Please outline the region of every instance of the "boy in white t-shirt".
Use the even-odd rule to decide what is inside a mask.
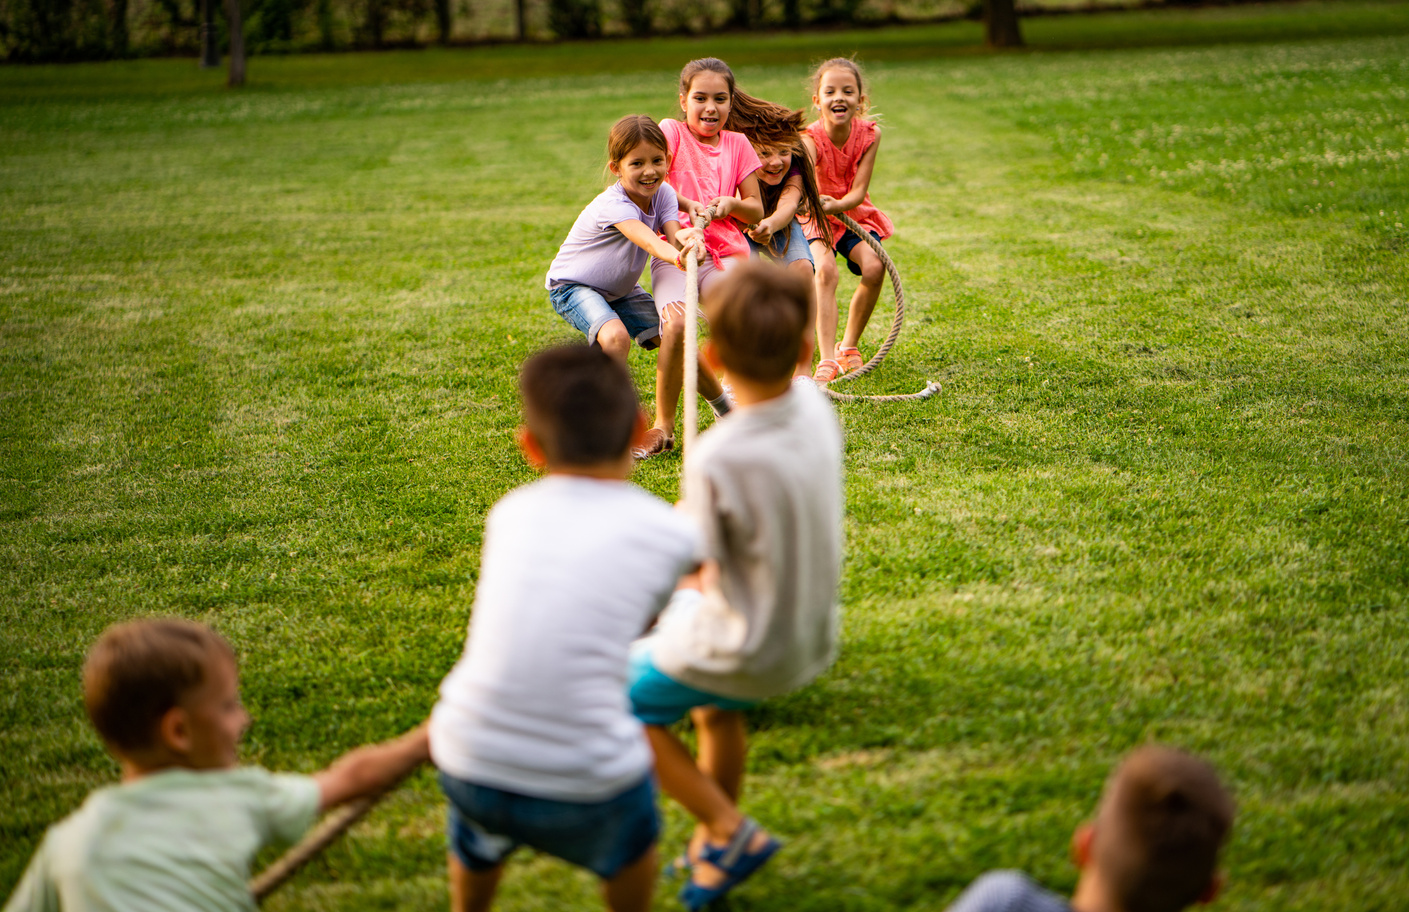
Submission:
[[[737,408],[702,436],[687,462],[684,507],[704,531],[703,591],[681,589],[655,631],[633,650],[630,696],[636,716],[646,723],[662,788],[700,821],[687,853],[692,877],[679,895],[689,909],[698,909],[719,898],[759,868],[780,845],[737,808],[747,747],[743,711],[761,700],[799,689],[824,671],[834,658],[838,610],[836,599],[841,553],[841,432],[834,412],[810,379],[793,384],[794,371],[811,363],[810,282],[776,266],[755,262],[736,267],[710,289],[705,306],[711,335],[704,354],[733,388]],[[690,713],[699,739],[699,763],[667,726]]]
[[[266,843],[297,840],[325,808],[386,789],[429,757],[424,725],[389,743],[358,748],[316,775],[271,774],[260,768],[236,766],[237,742],[250,720],[240,700],[235,655],[228,644],[207,627],[179,619],[154,619],[121,624],[107,629],[89,653],[83,672],[85,702],[90,719],[122,767],[122,783],[94,791],[77,811],[50,829],[5,907],[6,912],[139,912],[197,909],[207,912],[252,911],[257,907],[247,887],[251,861]]]
[[[625,480],[634,468],[630,448],[647,430],[625,367],[598,349],[569,345],[541,352],[525,363],[520,380],[526,419],[519,440],[529,462],[546,470],[546,477],[509,493],[495,505],[486,522],[481,570],[464,655],[444,681],[430,723],[431,752],[449,802],[449,861],[452,907],[460,911],[488,909],[509,853],[526,844],[594,872],[602,879],[606,904],[616,912],[642,912],[649,908],[657,867],[655,847],[659,829],[650,747],[626,697],[628,649],[666,604],[681,575],[698,566],[698,532],[688,518]]]

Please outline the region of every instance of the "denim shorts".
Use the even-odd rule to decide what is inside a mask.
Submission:
[[[657,806],[655,780],[650,774],[615,797],[599,802],[580,803],[533,797],[464,781],[442,772],[439,776],[441,788],[449,800],[447,835],[450,849],[468,870],[484,872],[500,865],[519,845],[526,845],[610,879],[639,858],[657,842],[661,827]]]
[[[786,235],[775,234],[768,245],[760,245],[745,233],[750,248],[755,254],[786,266],[798,261],[805,260],[811,265],[815,263],[806,237],[801,225],[797,219],[793,219]]]
[[[862,274],[859,265],[850,258],[849,254],[857,245],[863,243],[863,239],[848,228],[834,246],[836,253],[841,255],[845,258],[847,266],[851,273],[858,276]],[[867,232],[879,243],[883,240],[876,231]]]
[[[594,344],[602,326],[614,319],[619,319],[632,338],[644,349],[650,350],[659,346],[660,325],[654,301],[651,295],[639,290],[610,302],[596,289],[578,283],[561,283],[549,289],[550,300],[556,312],[571,325],[586,335],[588,344]]]

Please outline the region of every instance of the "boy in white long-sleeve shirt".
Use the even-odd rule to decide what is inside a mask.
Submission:
[[[687,853],[692,872],[680,898],[693,911],[715,900],[756,871],[780,845],[737,808],[746,751],[745,710],[762,700],[796,690],[820,675],[834,660],[838,613],[836,598],[841,558],[841,433],[834,411],[811,381],[792,382],[798,366],[811,363],[809,283],[775,266],[757,263],[737,267],[711,291],[705,309],[712,330],[705,357],[722,370],[735,393],[736,408],[701,437],[686,467],[685,509],[703,529],[706,561],[700,591],[681,590],[654,633],[633,649],[631,698],[635,714],[646,723],[662,787],[700,821]],[[700,739],[698,763],[667,726],[690,713]]]

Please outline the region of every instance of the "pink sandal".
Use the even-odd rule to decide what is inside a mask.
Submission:
[[[828,359],[820,361],[813,375],[813,380],[820,385],[826,385],[836,378],[840,372],[840,366],[836,360]]]

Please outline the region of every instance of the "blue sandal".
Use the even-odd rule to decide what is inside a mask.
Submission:
[[[749,852],[749,846],[760,829],[759,824],[747,816],[725,846],[719,847],[706,843],[701,852],[701,861],[717,868],[725,874],[724,880],[712,887],[704,887],[691,880],[680,890],[679,898],[690,912],[698,912],[719,899],[754,873],[781,848],[781,843],[770,836],[762,847],[755,851]]]

